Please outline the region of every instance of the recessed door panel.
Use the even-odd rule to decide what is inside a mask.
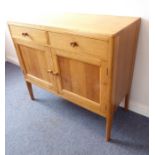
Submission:
[[[99,103],[100,97],[99,99],[100,87],[99,81],[100,83],[100,76],[99,78],[100,73],[100,69],[99,66],[97,66],[79,61],[77,60],[69,59],[62,57],[58,57],[58,64],[59,62],[61,80],[62,88],[84,97],[96,102],[97,103]]]
[[[54,70],[53,65],[52,59],[52,55],[50,49],[51,48],[44,47],[37,45],[29,45],[17,44],[16,46],[18,49],[19,55],[21,58],[22,63],[24,67],[24,70],[26,79],[41,86],[45,87],[49,89],[56,89],[56,84],[54,75],[52,74]]]
[[[65,98],[66,98],[75,103],[87,109],[97,113],[99,114],[101,113],[103,114],[106,110],[106,100],[105,95],[106,97],[107,80],[106,67],[107,63],[88,55],[87,59],[81,55],[76,56],[76,52],[74,55],[74,53],[70,54],[69,52],[55,50],[54,54],[55,56],[55,63],[57,70],[58,74],[57,78],[58,86],[58,90],[61,95]]]

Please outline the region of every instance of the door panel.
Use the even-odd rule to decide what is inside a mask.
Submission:
[[[100,90],[99,81],[100,81],[99,74],[99,66],[92,65],[87,63],[81,62],[77,60],[69,59],[61,57],[58,57],[58,62],[59,64],[62,88],[84,97],[96,102],[99,103],[99,94]]]
[[[56,89],[56,84],[54,74],[53,76],[52,71],[54,71],[52,60],[52,56],[51,53],[50,48],[47,48],[38,46],[28,45],[30,46],[19,44],[18,45],[18,51],[20,56],[22,60],[22,63],[24,67],[24,70],[26,79],[27,79],[41,86],[45,87],[49,89]]]
[[[106,96],[107,78],[107,73],[106,75],[107,68],[107,64],[106,62],[102,62],[98,59],[96,62],[96,58],[91,57],[91,59],[87,59],[86,61],[83,60],[81,54],[81,61],[78,56],[77,58],[75,55],[68,55],[70,54],[65,51],[66,55],[61,55],[62,52],[55,50],[54,53],[56,61],[55,66],[56,64],[57,71],[59,74],[59,76],[57,76],[58,88],[59,93],[66,98],[75,103],[87,109],[97,113],[99,114],[101,113],[103,114],[106,110],[106,101],[107,101],[105,97]]]

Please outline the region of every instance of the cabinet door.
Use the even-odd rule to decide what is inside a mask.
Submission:
[[[45,88],[49,90],[54,90],[56,89],[56,85],[55,78],[53,74],[54,71],[52,59],[52,55],[50,49],[50,48],[30,43],[15,43],[15,44],[17,51],[18,56],[25,76],[26,80],[38,85],[39,86]]]
[[[74,102],[83,107],[92,111],[100,114],[105,112],[106,108],[106,97],[105,99],[106,93],[106,84],[107,80],[106,73],[106,62],[103,62],[96,58],[90,57],[88,54],[85,58],[85,56],[76,55],[62,51],[55,50],[55,56],[57,68],[59,75],[58,77],[57,75],[59,89],[59,93],[66,98],[69,99]]]

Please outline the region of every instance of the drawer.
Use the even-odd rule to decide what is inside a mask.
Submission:
[[[33,41],[35,42],[47,44],[47,32],[45,31],[32,28],[23,27],[19,26],[10,25],[10,29],[12,37],[14,38],[21,39],[27,41]]]
[[[49,38],[51,46],[54,48],[60,49],[73,52],[82,53],[87,53],[94,56],[101,58],[105,60],[107,60],[108,50],[108,40],[106,41],[99,40],[83,37],[74,35],[50,32],[49,33]]]

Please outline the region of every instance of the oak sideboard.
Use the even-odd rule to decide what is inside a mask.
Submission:
[[[129,98],[133,74],[137,43],[139,30],[141,21],[139,17],[127,17],[103,15],[73,14],[53,14],[53,15],[43,18],[38,19],[21,21],[22,20],[9,21],[8,24],[11,35],[15,46],[19,61],[30,96],[33,101],[34,98],[32,88],[32,84],[34,84],[66,99],[77,105],[78,105],[99,115],[105,117],[106,121],[106,131],[105,133],[106,141],[109,141],[111,136],[112,121],[116,110],[121,101],[125,98],[125,109],[128,110]]]

